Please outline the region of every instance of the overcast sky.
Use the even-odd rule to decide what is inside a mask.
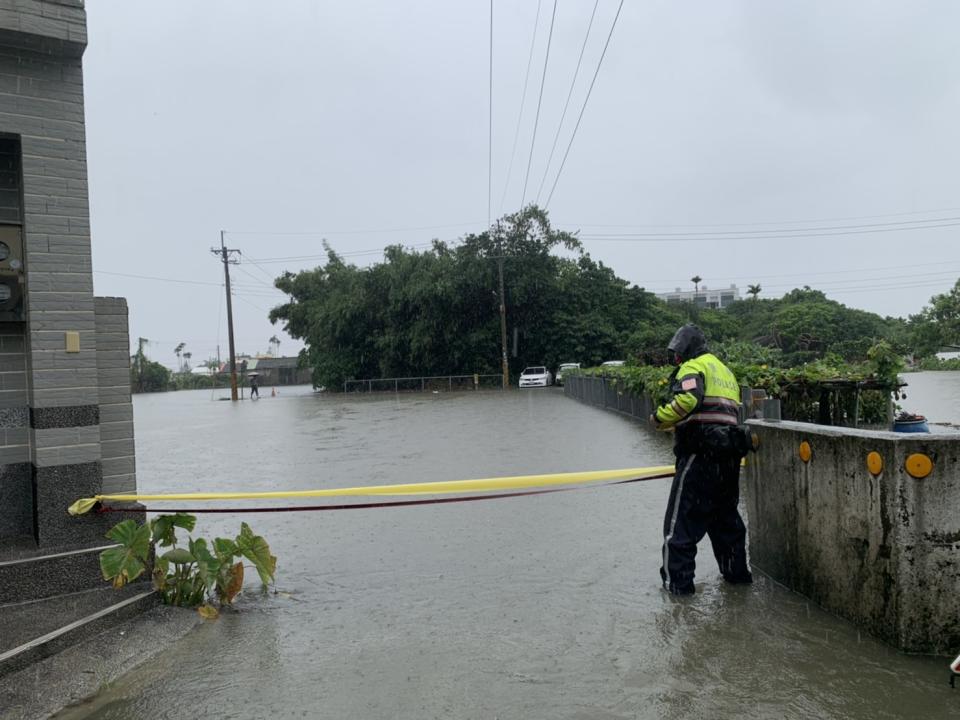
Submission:
[[[227,349],[221,266],[209,251],[226,229],[228,247],[242,249],[246,260],[235,270],[237,351],[263,352],[276,332],[284,355],[301,347],[266,321],[267,310],[284,297],[269,288],[271,274],[308,267],[320,253],[322,237],[343,254],[456,237],[485,227],[488,215],[489,0],[373,1],[87,0],[89,45],[84,57],[91,208],[96,294],[128,297],[132,336],[151,339],[148,355],[174,366],[173,345],[183,340],[198,362]],[[658,292],[688,285],[696,273],[708,287],[760,282],[769,298],[808,283],[849,305],[891,315],[916,313],[932,294],[948,290],[960,275],[960,84],[959,4],[954,2],[687,2],[626,0],[549,209],[555,225],[581,232],[586,249],[626,279]],[[538,0],[494,0],[493,217],[520,207],[554,1]],[[525,200],[547,198],[617,10],[618,0],[600,0],[550,173],[545,168],[594,6],[593,0],[558,1]],[[510,181],[508,177],[535,24],[536,43]],[[376,253],[349,257],[362,265],[377,260]],[[127,277],[122,274],[177,279],[178,283]]]

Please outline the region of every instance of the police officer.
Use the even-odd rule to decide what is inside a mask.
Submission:
[[[746,529],[738,510],[740,463],[748,448],[749,437],[739,425],[739,386],[733,373],[708,350],[705,335],[696,325],[686,324],[677,331],[667,346],[677,367],[671,378],[672,401],[658,408],[652,419],[658,430],[675,431],[676,470],[664,519],[663,563],[660,572],[665,588],[675,595],[694,594],[695,557],[698,542],[708,534],[723,578],[732,583],[751,583],[753,578],[747,565],[745,547]]]

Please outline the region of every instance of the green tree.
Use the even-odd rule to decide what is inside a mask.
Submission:
[[[131,387],[133,392],[161,392],[169,389],[171,381],[171,371],[160,363],[149,360],[145,356],[139,359],[134,355],[135,362],[131,365]]]
[[[177,357],[178,361],[178,370],[182,372],[182,365],[181,356],[185,348],[185,343],[181,342],[174,348],[174,353]]]
[[[574,361],[589,364],[626,356],[630,335],[662,316],[665,305],[648,292],[617,277],[611,269],[587,256],[573,234],[553,229],[545,212],[534,206],[506,216],[487,232],[468,235],[456,246],[436,241],[430,249],[418,253],[395,245],[386,249],[383,262],[362,269],[348,264],[327,246],[327,263],[313,270],[280,276],[276,284],[290,299],[272,311],[270,320],[281,323],[289,334],[306,340],[302,360],[313,369],[314,384],[336,387],[349,378],[458,374],[499,373],[500,339],[497,264],[503,259],[511,370],[514,375],[524,366]]]
[[[960,346],[960,280],[958,280],[950,291],[932,297],[929,304],[917,315],[909,318],[909,332],[910,342],[917,355],[922,356],[932,355],[945,346]]]

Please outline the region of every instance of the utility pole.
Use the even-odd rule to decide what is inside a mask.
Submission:
[[[238,264],[238,260],[232,258],[233,253],[239,253],[239,250],[226,248],[224,239],[225,233],[222,229],[220,233],[221,244],[220,248],[211,248],[211,252],[215,255],[219,255],[224,267],[229,347],[230,373],[231,401],[238,401],[238,393],[234,334],[229,266],[231,264]]]
[[[137,365],[138,383],[138,392],[144,392],[144,379],[143,375],[144,371],[144,361],[145,357],[144,352],[144,346],[149,342],[146,338],[140,337],[138,340]]]
[[[502,240],[500,223],[498,220],[497,227],[498,256],[499,294],[499,306],[501,333],[502,367],[502,386],[505,391],[509,388],[509,372],[507,348],[507,336],[506,315],[504,281],[503,268],[503,259]]]

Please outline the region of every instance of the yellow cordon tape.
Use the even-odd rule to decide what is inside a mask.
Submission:
[[[355,496],[412,495],[442,494],[537,488],[622,480],[661,475],[674,472],[674,465],[653,467],[600,471],[548,474],[425,483],[417,483],[293,491],[155,494],[111,494],[79,499],[69,507],[68,512],[75,516],[86,514],[102,501],[124,502],[163,501],[205,501],[259,499],[286,499]]]

